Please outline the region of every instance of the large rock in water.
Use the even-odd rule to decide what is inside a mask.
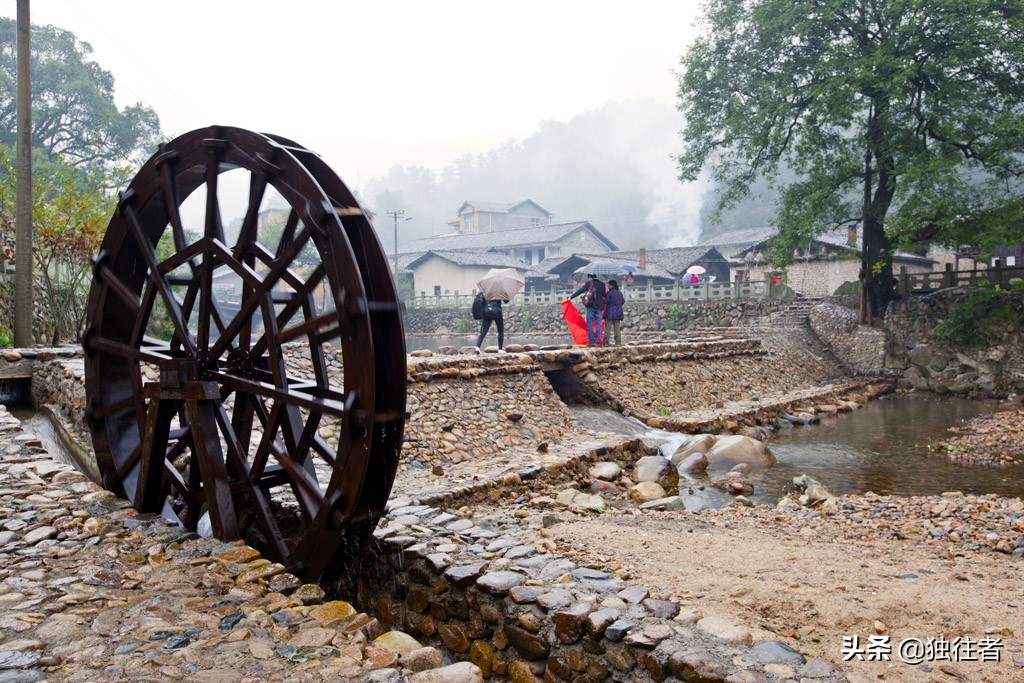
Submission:
[[[740,463],[747,463],[753,466],[770,466],[776,464],[777,460],[766,444],[755,439],[740,435],[720,436],[707,454],[709,463],[713,465],[734,465]]]
[[[675,488],[678,484],[679,474],[668,459],[661,456],[645,456],[637,460],[634,471],[634,477],[637,482],[655,482],[667,488]]]
[[[702,453],[706,454],[716,442],[717,437],[710,434],[699,434],[691,437],[677,448],[670,458],[673,465],[677,465],[688,456],[694,453]]]

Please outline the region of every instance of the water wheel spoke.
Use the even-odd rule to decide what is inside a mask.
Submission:
[[[145,362],[156,364],[171,357],[169,354],[159,353],[149,348],[142,348],[131,346],[121,342],[96,335],[89,337],[87,343],[90,352],[94,352],[121,359],[134,363]]]
[[[308,471],[304,464],[291,457],[290,453],[276,446],[271,446],[271,452],[275,459],[281,466],[291,485],[305,517],[311,519],[315,512],[323,505],[324,495],[320,485],[314,474]]]
[[[268,498],[264,491],[254,484],[251,478],[245,450],[234,429],[222,405],[218,405],[214,411],[219,428],[224,437],[228,453],[227,468],[232,474],[232,480],[240,484],[254,507],[254,511],[268,539],[273,544],[272,551],[276,557],[282,559],[287,557],[288,550],[279,525],[273,515]]]
[[[210,401],[186,401],[186,408],[191,426],[194,449],[192,470],[195,471],[195,461],[198,461],[198,469],[201,475],[204,495],[214,533],[220,538],[236,538],[239,531],[226,468],[225,461],[216,424],[215,408]]]
[[[204,236],[209,239],[217,240],[222,243],[226,241],[220,212],[218,192],[220,151],[224,146],[219,144],[210,144],[218,141],[208,141],[210,152],[209,159],[206,166],[206,208],[204,224]]]
[[[96,282],[107,286],[127,308],[129,313],[135,316],[139,314],[140,300],[139,294],[128,287],[108,264],[104,254],[97,259],[95,271]]]
[[[237,242],[233,252],[234,259],[240,262],[244,260],[247,254],[249,245],[256,241],[260,206],[267,188],[267,176],[263,173],[253,173],[250,178],[249,194],[246,212],[241,225]]]
[[[130,230],[142,259],[150,273],[149,282],[155,287],[161,298],[177,334],[182,343],[188,346],[192,346],[191,338],[188,332],[187,325],[182,315],[179,303],[168,285],[159,274],[154,245],[150,243],[146,236],[135,212],[130,205],[124,208]]]
[[[211,350],[211,355],[218,358],[227,348],[226,340],[235,336],[242,324],[249,321],[251,317],[262,302],[266,293],[272,293],[274,288],[288,269],[291,260],[281,260],[270,263],[269,272],[265,274],[257,286],[253,284],[254,296],[245,298],[241,303],[239,312],[227,327],[224,334]],[[297,256],[299,250],[304,246],[305,238],[296,241],[288,248],[286,256],[292,260]],[[304,229],[303,236],[309,231]],[[257,243],[255,247],[261,247]]]

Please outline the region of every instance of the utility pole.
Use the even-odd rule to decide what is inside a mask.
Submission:
[[[17,109],[16,206],[15,228],[16,232],[14,318],[14,345],[19,348],[27,348],[33,346],[33,273],[32,173],[31,158],[32,144],[31,123],[30,42],[30,23],[29,0],[17,0],[16,30],[17,34]]]
[[[398,274],[398,230],[399,218],[403,217],[405,212],[403,208],[395,211],[386,212],[386,214],[392,217],[394,221],[394,268],[393,275],[397,282]],[[406,221],[412,220],[412,217],[405,217],[401,220]]]

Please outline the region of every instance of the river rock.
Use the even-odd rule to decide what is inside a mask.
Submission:
[[[645,482],[655,482],[664,487],[675,488],[678,484],[679,475],[669,459],[659,456],[646,456],[639,459],[636,463],[634,473],[634,478],[638,483]]]
[[[691,437],[676,449],[670,459],[673,464],[677,465],[688,456],[694,453],[706,453],[710,450],[717,440],[716,436],[709,434],[699,434]]]
[[[707,454],[709,462],[714,465],[734,465],[740,463],[747,463],[755,466],[764,467],[776,464],[776,458],[765,443],[749,437],[738,435],[721,436]]]
[[[594,465],[590,468],[589,472],[591,479],[613,482],[621,475],[622,469],[619,465],[613,462],[602,462]]]
[[[701,452],[694,452],[679,460],[676,466],[677,472],[682,475],[696,474],[705,471],[708,465],[708,459],[706,454]]]
[[[469,662],[461,662],[454,664],[413,674],[407,678],[408,683],[483,683],[483,676],[480,668]]]
[[[666,497],[666,492],[664,488],[656,482],[650,481],[646,481],[638,484],[630,489],[630,495],[631,499],[639,503],[644,503],[664,498]]]

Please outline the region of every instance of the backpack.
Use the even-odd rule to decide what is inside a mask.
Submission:
[[[483,313],[484,319],[495,320],[499,319],[501,316],[501,302],[497,300],[490,300],[485,302]]]
[[[597,296],[596,288],[592,282],[590,282],[588,290],[582,295],[582,302],[585,308],[597,308],[598,305],[596,300]]]
[[[480,291],[474,298],[472,305],[472,315],[474,320],[482,320],[485,301],[484,296]]]

